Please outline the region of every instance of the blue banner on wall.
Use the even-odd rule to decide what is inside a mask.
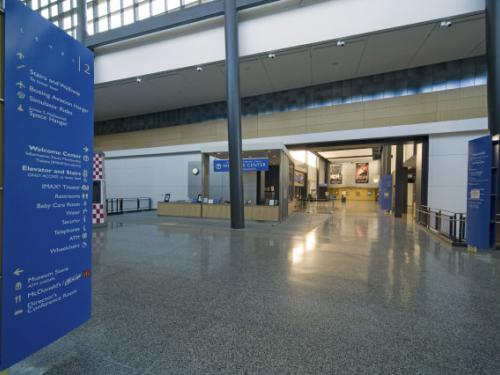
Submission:
[[[93,132],[93,56],[91,52],[54,25],[16,0],[6,0],[5,27],[5,88],[3,247],[2,256],[1,333],[0,368],[5,369],[66,334],[90,318],[91,300],[91,219]]]
[[[382,175],[379,184],[379,201],[381,209],[388,211],[392,209],[392,190],[393,186],[392,181],[392,175]]]
[[[494,216],[492,211],[492,157],[493,153],[492,140],[491,135],[469,141],[468,160],[468,177],[467,200],[467,244],[483,250],[491,249],[495,244],[495,234],[493,222]]]
[[[249,158],[247,159],[243,159],[243,172],[269,171],[269,158]],[[214,172],[229,172],[229,160],[225,159],[214,159]]]

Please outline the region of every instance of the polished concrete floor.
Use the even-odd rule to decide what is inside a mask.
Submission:
[[[94,231],[94,303],[92,320],[71,334],[14,367],[10,375],[57,374],[333,374],[500,374],[500,256],[496,254],[471,255],[462,249],[452,249],[408,220],[397,220],[378,211],[375,206],[351,203],[346,207],[312,206],[306,212],[295,214],[282,224],[250,223],[245,231],[230,231],[226,222],[164,218],[158,219],[153,212],[112,217],[108,228]]]

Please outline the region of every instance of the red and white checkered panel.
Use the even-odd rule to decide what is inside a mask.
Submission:
[[[93,180],[104,180],[104,154],[94,154],[93,159]]]
[[[106,218],[106,212],[104,204],[93,204],[92,209],[92,224],[94,225],[105,224]]]

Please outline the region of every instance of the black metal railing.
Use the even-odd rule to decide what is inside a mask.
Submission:
[[[138,198],[112,198],[106,199],[106,211],[108,215],[114,215],[126,213],[135,212],[147,211],[152,210],[152,198],[140,197]]]
[[[427,206],[418,206],[416,210],[416,221],[430,230],[451,241],[455,245],[465,245],[466,227],[466,215],[463,213],[457,213],[441,209],[434,209]]]

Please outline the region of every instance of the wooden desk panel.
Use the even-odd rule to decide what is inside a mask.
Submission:
[[[230,205],[224,204],[217,204],[213,205],[207,204],[203,204],[202,216],[206,218],[229,219],[230,219]]]
[[[202,204],[178,203],[174,203],[158,202],[158,208],[157,212],[158,216],[166,216],[189,217],[202,217]]]
[[[226,204],[218,204],[214,205],[204,204],[172,203],[158,202],[158,216],[191,217],[198,217],[220,219],[230,219],[230,205]],[[266,221],[279,221],[279,206],[249,205],[244,206],[245,214],[245,219],[249,220]]]
[[[252,205],[248,206],[245,206],[245,218],[249,220],[264,221],[279,221],[279,206]]]

